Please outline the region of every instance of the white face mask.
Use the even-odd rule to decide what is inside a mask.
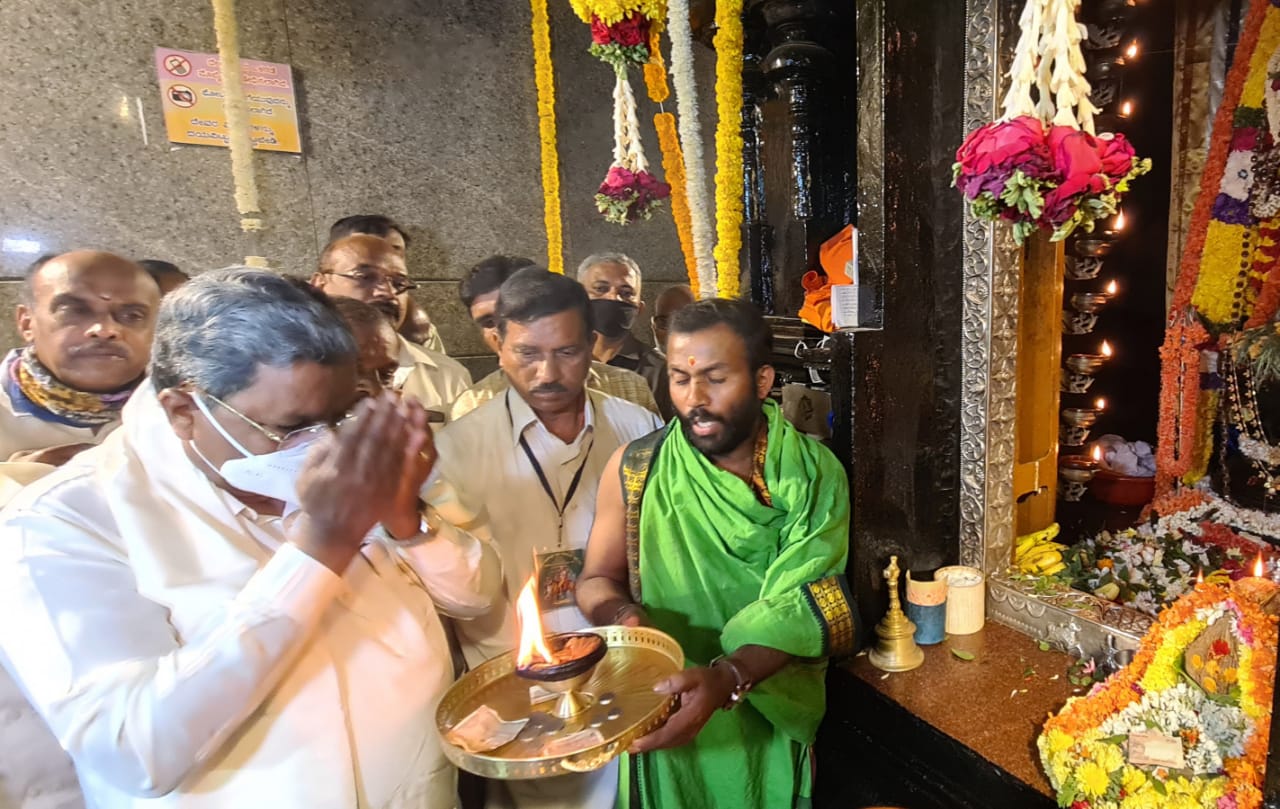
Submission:
[[[231,486],[240,490],[279,500],[285,503],[284,516],[300,509],[297,483],[313,443],[305,443],[282,450],[261,454],[251,453],[223,429],[217,420],[213,418],[200,396],[194,395],[192,400],[222,437],[245,457],[228,460],[217,466],[210,462],[193,442],[189,442],[196,454]]]

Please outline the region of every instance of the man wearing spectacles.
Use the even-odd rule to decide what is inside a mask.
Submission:
[[[355,389],[357,346],[330,302],[273,273],[240,268],[203,274],[171,294],[158,317],[150,377],[124,408],[122,425],[102,445],[24,490],[6,509],[0,528],[0,656],[73,759],[90,805],[102,809],[268,806],[282,808],[455,805],[455,774],[440,748],[432,714],[454,676],[440,615],[470,619],[488,613],[501,590],[501,569],[483,520],[465,508],[444,480],[427,483],[436,458],[424,411],[414,402],[386,394],[360,400]]]
[[[412,240],[403,226],[386,216],[379,214],[363,214],[343,217],[332,224],[328,237],[330,242],[352,235],[367,234],[387,240],[394,250],[407,259],[407,252]],[[406,291],[398,296],[401,313],[400,319],[394,326],[397,332],[413,343],[438,353],[447,353],[437,328],[429,316]]]
[[[322,251],[318,270],[310,280],[314,286],[332,296],[352,298],[375,306],[394,327],[402,318],[400,295],[417,287],[406,272],[403,255],[387,240],[374,236],[359,234],[333,241]],[[398,335],[398,366],[392,382],[396,390],[415,397],[429,410],[444,417],[449,411],[449,405],[472,384],[470,373],[458,362],[444,355],[418,346]]]

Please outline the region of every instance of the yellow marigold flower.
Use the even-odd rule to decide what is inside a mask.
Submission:
[[[1222,679],[1228,684],[1234,684],[1237,680],[1238,676],[1237,669],[1233,667],[1224,668],[1221,673]]]
[[[1109,774],[1099,763],[1092,761],[1085,761],[1078,769],[1076,775],[1082,791],[1087,797],[1094,798],[1099,797],[1106,791],[1110,784]]]
[[[1162,809],[1163,803],[1163,797],[1153,789],[1149,788],[1144,791],[1136,794],[1129,792],[1120,804],[1120,809]]]
[[[1096,747],[1096,761],[1109,773],[1114,772],[1124,766],[1125,762],[1125,758],[1118,746],[1110,744],[1103,744]]]
[[[1205,690],[1211,693],[1216,693],[1218,690],[1218,682],[1211,676],[1205,676],[1203,679],[1203,686]]]
[[[1219,666],[1217,660],[1211,659],[1205,664],[1204,669],[1206,673],[1212,676],[1218,673]]]
[[[1125,766],[1122,776],[1122,787],[1126,793],[1132,794],[1140,790],[1143,786],[1147,784],[1147,779],[1145,774],[1142,770],[1135,767]]]
[[[1074,742],[1071,736],[1055,728],[1049,732],[1047,738],[1049,750],[1053,753],[1059,753],[1068,750]]]
[[[1190,659],[1191,666],[1197,669],[1203,668],[1204,664],[1202,656],[1198,654],[1193,654]]]

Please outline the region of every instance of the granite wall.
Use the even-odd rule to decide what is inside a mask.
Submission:
[[[92,245],[140,258],[162,258],[197,271],[239,262],[248,252],[261,253],[280,269],[309,274],[333,219],[352,213],[383,212],[406,224],[412,237],[409,269],[422,283],[420,296],[451,352],[481,373],[491,365],[456,296],[455,280],[470,263],[495,251],[546,259],[528,4],[501,0],[258,0],[239,3],[242,57],[290,63],[297,82],[305,154],[256,153],[255,164],[267,229],[252,251],[239,231],[227,149],[168,144],[152,59],[155,46],[215,52],[211,5],[203,0],[76,0],[51,6],[31,0],[8,0],[0,9],[0,178],[0,245],[0,306],[11,312],[32,241],[42,253]],[[685,274],[670,214],[624,229],[604,222],[594,209],[593,194],[612,157],[611,70],[585,53],[590,34],[564,1],[550,4],[560,146],[566,266],[602,248],[634,255],[645,270],[647,299]],[[653,111],[637,75],[635,83],[648,155],[659,166],[660,154],[651,124]],[[713,53],[697,44],[699,84],[713,86]],[[0,344],[16,343],[11,316],[0,318]],[[709,136],[714,110],[703,128]]]

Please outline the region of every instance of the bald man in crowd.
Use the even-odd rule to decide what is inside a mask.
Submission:
[[[3,387],[0,391],[0,461],[60,465],[80,451],[99,442],[120,422],[120,410],[145,373],[160,295],[156,282],[137,264],[120,256],[100,251],[80,250],[37,260],[27,272],[21,299],[16,311],[17,327],[25,345],[8,353],[3,362]]]
[[[371,235],[359,234],[332,241],[322,252],[318,269],[311,279],[312,285],[332,296],[352,298],[369,304],[378,309],[393,326],[401,322],[403,314],[401,296],[416,286],[407,273],[403,256],[388,240]],[[451,403],[472,384],[469,372],[459,363],[443,354],[420,347],[397,334],[397,368],[393,378],[393,388],[417,398],[434,416],[433,421],[444,422]]]
[[[663,290],[655,300],[654,313],[651,319],[651,326],[657,350],[665,355],[671,316],[674,312],[695,301],[691,287],[684,284],[676,284]]]
[[[0,389],[0,506],[12,498],[24,486],[100,442],[120,424],[122,407],[145,375],[160,297],[158,285],[140,265],[111,253],[82,250],[38,259],[28,270],[16,315],[18,331],[26,344],[4,357]],[[0,749],[0,806],[20,808],[43,806],[75,807],[83,802],[72,762],[12,680],[0,668],[0,714],[8,716]]]

